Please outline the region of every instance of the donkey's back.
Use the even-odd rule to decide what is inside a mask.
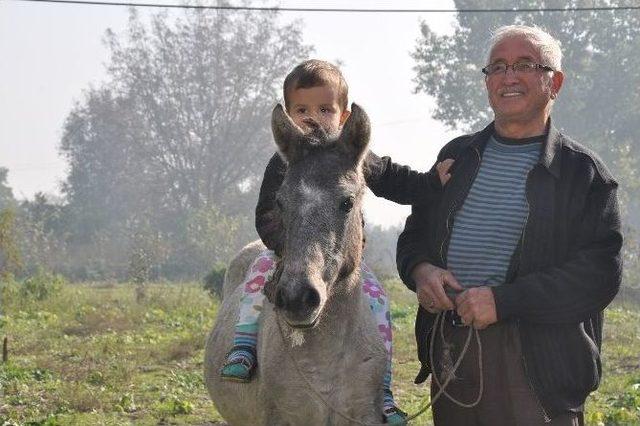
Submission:
[[[252,262],[257,258],[258,254],[267,249],[259,239],[248,244],[243,248],[239,252],[230,263],[225,274],[222,292],[223,298],[224,299],[230,296],[244,279],[247,271]]]
[[[259,241],[254,241],[243,248],[230,263],[226,272],[223,287],[223,299],[218,312],[215,325],[206,342],[204,366],[205,380],[206,387],[220,414],[232,425],[265,425],[264,410],[259,402],[260,395],[258,389],[259,380],[253,380],[249,383],[238,383],[222,380],[219,373],[225,361],[227,353],[231,350],[233,343],[234,326],[237,321],[242,290],[240,284],[243,280],[248,269],[257,256],[266,247]]]

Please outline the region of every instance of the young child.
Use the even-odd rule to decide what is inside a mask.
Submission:
[[[283,181],[287,166],[277,152],[271,159],[265,171],[256,212],[256,229],[268,250],[260,254],[251,267],[243,284],[243,295],[241,299],[239,319],[235,329],[234,345],[221,371],[222,378],[239,382],[248,382],[256,366],[256,354],[258,322],[264,299],[262,289],[273,273],[276,261],[281,252],[283,236],[278,208],[276,204],[276,194]],[[316,126],[321,126],[328,135],[337,136],[349,116],[348,103],[348,88],[345,80],[338,68],[327,62],[316,60],[308,60],[295,67],[285,79],[283,87],[285,107],[292,120],[305,132],[310,132]],[[370,152],[365,160],[365,176],[367,184],[374,194],[401,204],[415,204],[429,202],[440,193],[442,187],[451,176],[447,172],[453,160],[445,160],[436,167],[438,173],[418,173],[405,166],[396,165],[387,157],[381,158]],[[383,405],[385,421],[390,424],[404,424],[405,414],[395,406],[391,389],[391,364],[392,346],[390,314],[388,300],[380,283],[363,261],[362,274],[363,291],[368,299],[388,354],[386,374],[384,380],[384,400]]]

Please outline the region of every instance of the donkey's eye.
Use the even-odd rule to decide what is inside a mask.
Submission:
[[[340,210],[344,212],[349,212],[352,208],[354,204],[354,199],[351,197],[345,197],[347,198],[343,199],[340,205]]]

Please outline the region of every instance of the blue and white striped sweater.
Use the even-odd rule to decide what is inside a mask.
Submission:
[[[485,149],[477,175],[462,206],[455,216],[447,257],[448,268],[463,286],[470,287],[483,285],[496,286],[504,282],[511,258],[522,232],[528,210],[525,191],[526,179],[529,171],[538,162],[542,145],[541,138],[537,138],[531,143],[501,143],[491,136]]]

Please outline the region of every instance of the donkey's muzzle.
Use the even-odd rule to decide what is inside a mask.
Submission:
[[[282,311],[290,325],[303,327],[313,324],[316,319],[321,299],[317,290],[309,282],[300,282],[293,285],[282,285],[278,286],[275,296],[275,305],[277,309]]]

